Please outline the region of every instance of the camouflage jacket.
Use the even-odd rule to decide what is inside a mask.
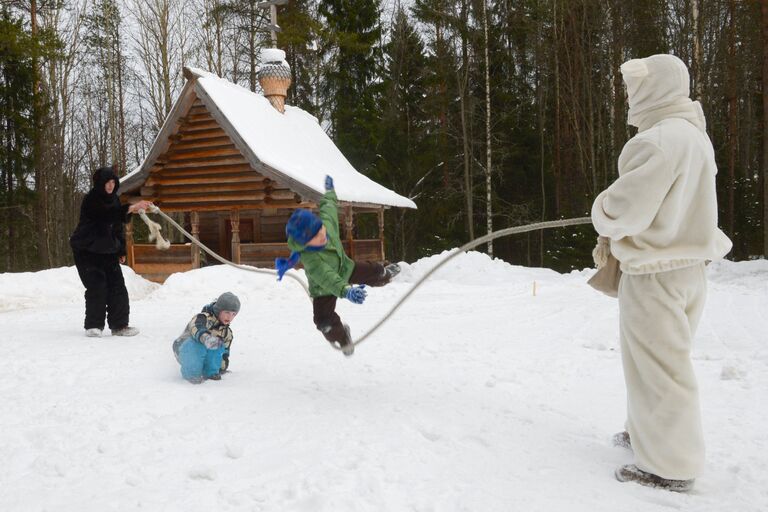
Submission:
[[[200,337],[206,333],[222,338],[225,349],[222,365],[222,370],[226,370],[228,366],[230,349],[233,339],[232,329],[227,325],[221,324],[213,311],[213,302],[203,307],[201,312],[191,319],[180,336],[176,338],[173,343],[173,351],[178,361],[179,350],[184,341],[190,338],[196,342],[203,344]]]

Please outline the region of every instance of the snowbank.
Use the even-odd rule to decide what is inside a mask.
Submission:
[[[72,266],[51,269],[38,272],[12,273],[0,273],[0,312],[40,307],[59,304],[81,304],[84,300],[83,295],[85,290],[80,281],[76,268]],[[151,282],[134,273],[130,267],[122,266],[123,274],[131,300],[140,300],[146,297],[160,286],[155,283]]]

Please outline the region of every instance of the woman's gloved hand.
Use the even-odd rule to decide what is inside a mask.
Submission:
[[[610,240],[608,237],[598,236],[597,240],[597,244],[592,252],[592,257],[597,269],[599,269],[605,266],[611,253],[610,244]]]

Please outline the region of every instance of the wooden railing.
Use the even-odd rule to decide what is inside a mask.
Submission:
[[[290,253],[287,243],[240,243],[240,263],[265,268],[274,268],[274,260],[278,257],[288,257]],[[383,258],[381,252],[381,242],[377,239],[371,240],[354,240],[354,251],[349,251],[349,243],[346,241],[343,242],[344,249],[347,254],[354,259],[360,260],[381,261]]]
[[[188,244],[172,244],[168,250],[163,251],[157,250],[153,244],[132,244],[134,271],[149,280],[156,282],[163,283],[171,273],[183,272],[194,268],[192,256],[192,247]],[[240,263],[262,268],[274,268],[274,262],[276,257],[287,257],[290,253],[287,243],[239,243]],[[381,261],[383,257],[381,251],[381,241],[377,239],[355,240],[352,252],[347,241],[343,242],[345,252],[354,259],[359,260]],[[212,264],[218,264],[212,257],[207,257],[208,262]]]
[[[379,261],[383,260],[382,247],[380,239],[365,239],[357,240],[357,239],[353,241],[353,250],[350,250],[348,241],[343,241],[343,246],[346,253],[352,258],[356,260],[360,260]]]

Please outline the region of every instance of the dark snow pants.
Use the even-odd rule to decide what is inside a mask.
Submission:
[[[346,337],[342,321],[335,311],[337,296],[321,296],[313,299],[313,320],[318,330],[320,330],[328,341],[343,343]],[[354,269],[349,280],[350,284],[363,284],[376,287],[386,285],[390,280],[384,270],[384,266],[380,263],[364,261],[356,261]]]
[[[85,287],[85,318],[84,325],[85,329],[95,328],[104,329],[106,319],[111,330],[119,329],[127,326],[129,321],[129,300],[117,254],[99,254],[81,251],[74,251],[75,264],[82,283]]]

